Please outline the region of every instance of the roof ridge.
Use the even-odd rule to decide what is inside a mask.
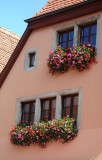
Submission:
[[[0,26],[0,30],[1,32],[9,35],[13,37],[14,38],[19,40],[21,37],[13,32],[10,31]]]

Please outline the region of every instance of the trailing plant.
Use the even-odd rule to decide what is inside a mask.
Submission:
[[[49,58],[47,59],[49,68],[49,72],[53,74],[59,73],[63,73],[67,72],[70,67],[71,58],[70,49],[66,50],[66,49],[60,46],[58,46],[56,50],[50,52]]]
[[[84,43],[85,44],[79,44],[81,45],[74,44],[76,45],[72,46],[74,48],[70,48],[66,49],[60,46],[58,46],[56,50],[50,52],[49,58],[47,59],[49,70],[50,73],[55,74],[60,73],[64,73],[68,71],[69,69],[74,70],[78,70],[80,72],[82,71],[90,68],[90,63],[91,65],[94,61],[94,63],[98,63],[97,62],[95,58],[96,53],[95,50],[96,50],[94,46],[93,45]]]
[[[24,125],[22,122],[22,128],[21,126],[21,122],[20,125],[17,125],[13,128],[12,129],[9,134],[10,140],[12,144],[17,145],[24,146],[28,146],[32,144],[34,145],[38,145],[42,147],[46,147],[46,145],[49,141],[54,140],[56,141],[59,140],[63,143],[68,142],[70,140],[74,139],[77,135],[78,132],[76,123],[75,119],[66,117],[67,118],[65,118],[58,120],[54,120],[46,122],[42,121],[43,122],[38,122],[34,123],[31,125]]]
[[[71,52],[71,56],[72,54],[71,59],[71,68],[75,70],[82,71],[90,68],[90,64],[92,64],[92,62],[97,63],[97,61],[95,59],[96,52],[95,51],[95,47],[93,45],[84,43],[85,44],[76,45],[74,46],[72,51]]]

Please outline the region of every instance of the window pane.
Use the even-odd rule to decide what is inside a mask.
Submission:
[[[69,41],[68,47],[71,48],[72,48],[73,42],[74,41]]]
[[[35,103],[31,103],[30,107],[31,105],[31,112],[35,112]]]
[[[88,41],[88,37],[83,37],[82,39],[82,43],[86,42],[87,44],[89,40]]]
[[[71,101],[71,97],[63,97],[63,109],[62,107],[63,111],[63,115],[62,116],[64,117],[68,115],[70,115],[70,109]]]
[[[41,117],[41,120],[48,121],[46,120],[51,120],[55,118],[55,113],[56,103],[56,99],[51,99],[53,98],[49,99],[51,98],[43,100],[42,101]]]
[[[91,36],[91,44],[95,46],[96,44],[96,35],[92,35],[94,36]]]
[[[31,53],[29,54],[30,58],[30,67],[34,66],[35,60],[35,53]]]
[[[77,118],[78,110],[78,95],[77,95],[73,97],[73,118],[77,119],[75,118]]]
[[[23,113],[23,121],[24,121],[28,122],[29,120],[29,113],[25,113],[24,115]]]
[[[53,99],[51,103],[52,106],[51,107],[52,109],[56,108],[56,99]]]
[[[62,98],[62,103],[63,101],[62,106],[62,118],[67,116],[68,114],[70,117],[77,118],[78,110],[78,95],[68,95],[70,96],[66,96]]]
[[[89,35],[89,27],[84,27],[82,30],[82,36],[86,36]]]
[[[47,121],[49,116],[49,100],[43,100],[42,103],[42,110],[41,117],[42,115],[41,119],[44,121]]]
[[[51,118],[50,116],[51,120],[55,118],[55,113],[56,103],[56,99],[52,99],[51,102]]]
[[[23,113],[28,113],[29,111],[29,104],[24,104],[23,109]]]
[[[65,42],[60,45],[65,48],[66,48],[66,42]]]
[[[43,109],[45,110],[49,110],[49,100],[45,101],[43,103]]]
[[[72,32],[69,32],[69,40],[73,40],[74,38],[74,31],[70,31]]]
[[[63,33],[61,37],[61,42],[63,42],[67,40],[67,33]]]
[[[44,121],[48,121],[49,114],[49,110],[46,111],[45,109],[43,112],[43,119]]]
[[[33,122],[34,122],[34,112],[32,112],[31,115],[30,121]]]
[[[73,107],[73,118],[77,119],[78,106],[79,105]]]
[[[70,111],[71,101],[71,97],[66,97],[66,115],[70,115]]]
[[[74,96],[74,106],[78,105],[78,96]]]
[[[55,119],[55,109],[52,109],[51,112],[51,120],[54,119]]]
[[[91,34],[96,34],[97,26],[98,25],[93,25],[91,28]]]
[[[35,54],[33,54],[31,64],[34,65],[35,59]]]

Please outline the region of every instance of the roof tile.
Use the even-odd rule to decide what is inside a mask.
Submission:
[[[17,44],[20,39],[20,36],[17,35],[1,27],[0,28],[0,72],[3,70],[9,59],[15,48]]]
[[[39,16],[50,12],[55,11],[59,9],[60,9],[70,6],[80,3],[85,1],[89,1],[87,0],[49,0],[45,6],[32,17],[31,18]]]

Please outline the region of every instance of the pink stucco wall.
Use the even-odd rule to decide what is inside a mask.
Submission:
[[[29,160],[27,159],[34,160],[63,160],[102,160],[102,92],[102,52],[101,54],[102,48],[101,42],[102,40],[102,15],[101,17],[101,22],[100,45],[100,52],[98,56],[97,55],[98,64],[93,64],[91,70],[85,71],[81,73],[74,71],[70,71],[63,75],[53,76],[48,73],[48,67],[47,69],[46,59],[52,47],[52,39],[53,29],[56,25],[51,26],[40,29],[33,31],[21,52],[21,53],[9,74],[4,83],[0,91],[0,160],[16,160],[20,159]],[[82,94],[81,115],[80,130],[77,138],[73,141],[66,144],[61,144],[57,142],[49,143],[46,149],[41,149],[37,147],[23,147],[12,146],[9,141],[8,136],[9,130],[11,129],[11,125],[14,125],[15,117],[15,106],[17,98],[24,97],[41,94],[52,92],[59,91],[66,89],[71,89],[74,88],[82,88]],[[38,47],[37,69],[27,72],[23,72],[24,62],[24,58],[25,50],[30,48],[34,48],[35,46]],[[102,14],[101,12],[96,14]],[[69,21],[74,22],[75,20]]]

